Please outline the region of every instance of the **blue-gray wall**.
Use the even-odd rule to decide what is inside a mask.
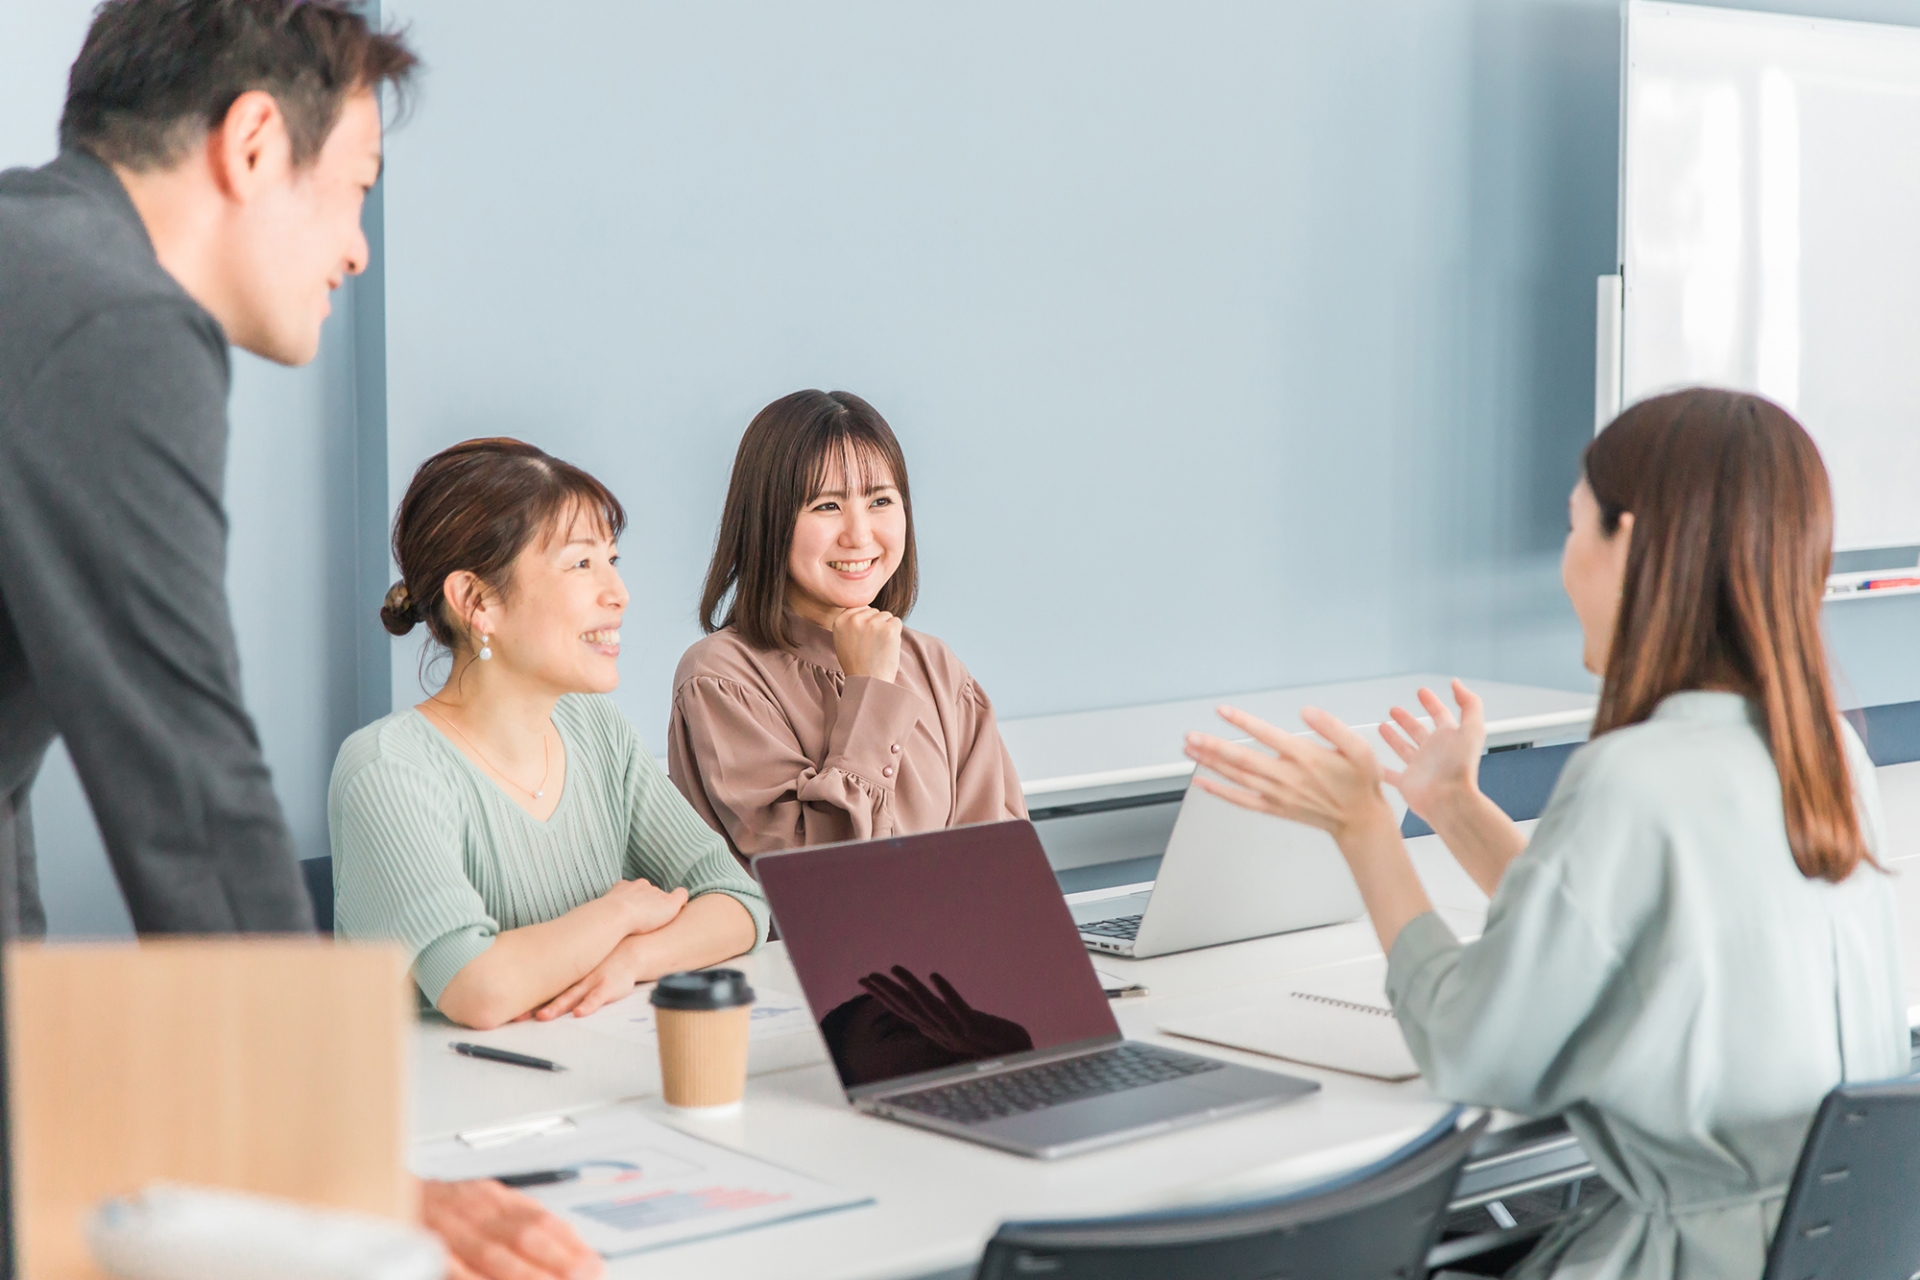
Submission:
[[[564,23],[530,22],[519,4],[416,0],[399,6],[431,58],[418,121],[394,139],[388,184],[390,447],[395,482],[428,453],[468,434],[523,434],[603,475],[634,509],[625,560],[634,594],[622,702],[657,746],[738,433],[761,403],[799,386],[843,386],[871,398],[901,434],[912,468],[925,578],[917,624],[948,639],[1011,716],[1436,666],[1557,683],[1583,680],[1553,566],[1560,508],[1590,416],[1592,279],[1613,262],[1616,21],[1611,3],[1117,3],[587,3]]]
[[[423,456],[470,434],[521,433],[605,475],[633,511],[625,564],[635,593],[621,701],[656,750],[735,441],[755,408],[799,385],[844,386],[870,396],[900,430],[912,463],[926,574],[918,624],[951,640],[1010,716],[1362,675],[1421,666],[1577,687],[1585,680],[1555,570],[1564,496],[1591,421],[1593,277],[1614,265],[1618,25],[1614,0],[1066,0],[935,5],[884,0],[587,0],[538,16],[517,0],[415,0],[398,8],[429,61],[413,121],[390,138],[387,281],[337,306],[318,365],[295,372],[236,357],[230,574],[247,692],[303,853],[323,852],[325,775],[340,735],[386,706],[385,643],[370,625],[384,577],[377,525]],[[0,165],[43,160],[89,2],[46,0],[10,8],[0,49]],[[56,758],[34,797],[56,930],[106,931],[124,923],[72,774]],[[1856,701],[1919,699],[1920,596],[1831,607],[1834,646]],[[1911,0],[1767,4],[1769,8],[1912,21]],[[394,694],[417,700],[415,648],[393,647]]]
[[[917,624],[948,639],[1012,716],[1430,667],[1569,687],[1587,683],[1556,569],[1566,492],[1591,425],[1594,278],[1615,266],[1619,18],[1614,0],[1063,0],[937,4],[874,0],[597,0],[540,21],[509,0],[406,0],[398,5],[430,59],[417,121],[392,140],[388,194],[392,490],[429,453],[468,435],[520,434],[603,475],[633,510],[624,559],[633,593],[621,702],[657,748],[737,436],[761,403],[802,385],[846,387],[873,399],[902,435],[912,469],[925,577]],[[1920,693],[1883,650],[1913,634],[1914,607],[1873,601],[1836,628],[1854,685],[1873,699]],[[412,657],[395,663],[396,698],[420,696]]]

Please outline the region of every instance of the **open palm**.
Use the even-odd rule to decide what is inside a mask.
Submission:
[[[937,994],[904,966],[894,965],[890,976],[876,971],[859,980],[859,985],[891,1012],[906,1021],[939,1047],[968,1059],[1001,1056],[1033,1049],[1034,1045],[1028,1030],[1013,1021],[973,1009],[940,972],[929,974]]]
[[[1453,680],[1451,689],[1460,711],[1458,718],[1431,689],[1420,688],[1418,698],[1433,722],[1430,728],[1404,708],[1396,707],[1390,712],[1391,722],[1380,724],[1381,736],[1404,764],[1404,769],[1386,771],[1386,780],[1400,791],[1411,810],[1433,826],[1435,814],[1447,804],[1477,791],[1477,772],[1486,737],[1483,703],[1460,680]]]

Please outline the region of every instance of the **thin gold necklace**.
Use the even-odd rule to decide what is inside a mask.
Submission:
[[[496,775],[534,799],[544,798],[544,788],[550,774],[550,746],[544,729],[541,734],[543,751],[543,770],[538,789],[531,790],[513,779],[497,766],[459,726],[440,708],[436,707],[434,713],[436,718],[453,730]]]

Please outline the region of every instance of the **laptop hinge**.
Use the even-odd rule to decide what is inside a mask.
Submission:
[[[1037,1065],[1083,1056],[1121,1044],[1126,1038],[1117,1033],[1111,1036],[1076,1042],[1050,1050],[1037,1050],[1015,1056],[962,1064],[913,1077],[905,1081],[893,1081],[861,1086],[846,1092],[851,1104],[882,1102],[893,1097],[940,1088],[966,1080],[983,1078],[1020,1070]]]

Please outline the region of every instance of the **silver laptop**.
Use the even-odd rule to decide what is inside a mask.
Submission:
[[[1031,823],[1017,821],[763,855],[754,864],[788,952],[851,1104],[872,1114],[1029,1156],[1057,1157],[1265,1107],[1315,1091],[1314,1082],[1123,1038]]]
[[[1362,902],[1346,863],[1330,836],[1314,828],[1240,808],[1190,783],[1153,883],[1119,886],[1103,894],[1075,894],[1070,908],[1085,946],[1098,951],[1131,958],[1143,958],[1356,919],[1364,912]],[[1389,787],[1386,792],[1398,816],[1404,816],[1404,801]]]

